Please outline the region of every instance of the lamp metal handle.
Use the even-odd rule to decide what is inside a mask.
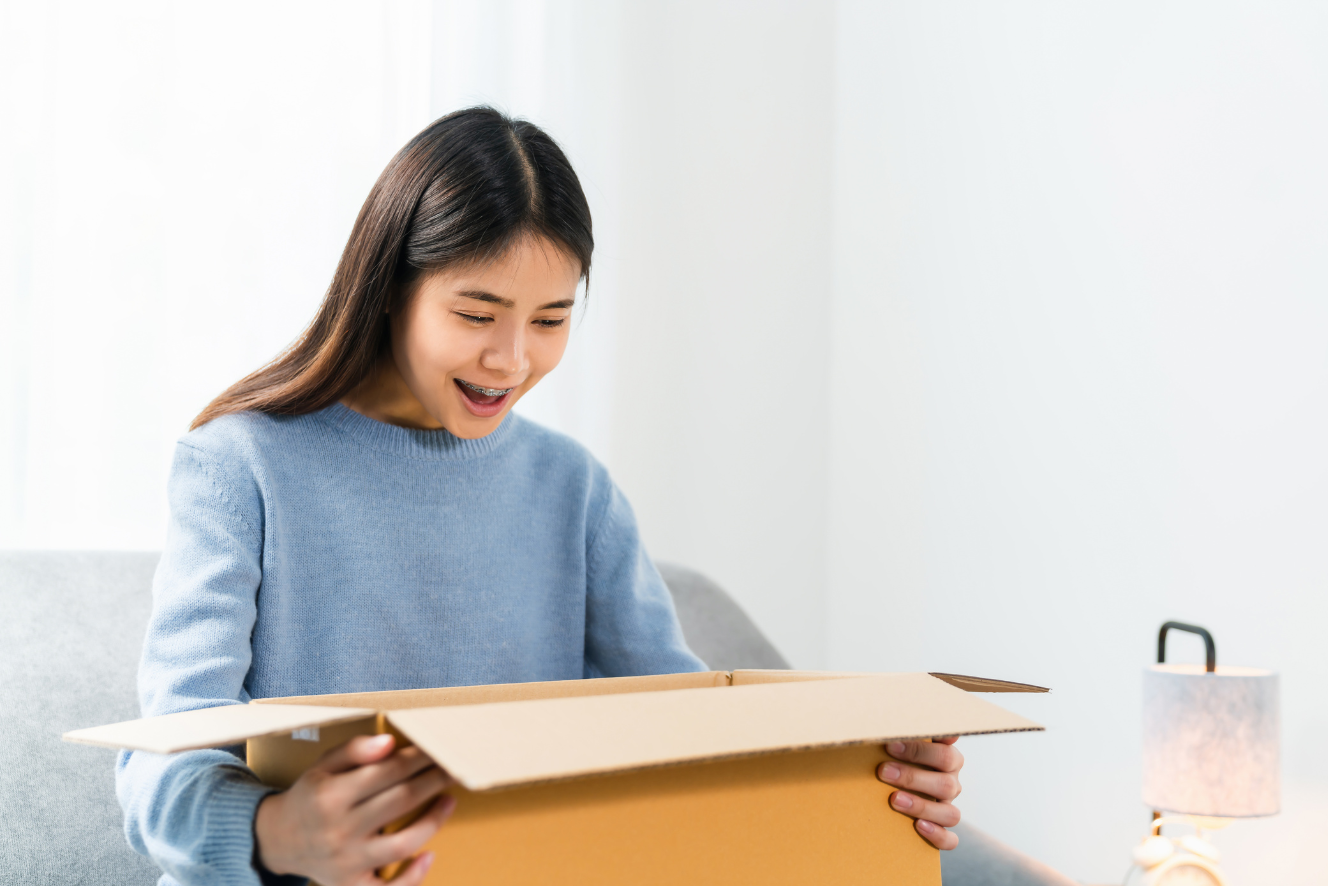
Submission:
[[[1215,672],[1216,664],[1216,653],[1214,640],[1209,631],[1202,627],[1194,625],[1172,621],[1168,621],[1161,626],[1158,637],[1157,660],[1159,664],[1165,662],[1165,647],[1168,631],[1172,629],[1196,634],[1202,637],[1205,643],[1206,661],[1206,672],[1211,673]]]

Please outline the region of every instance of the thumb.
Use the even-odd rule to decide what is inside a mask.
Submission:
[[[389,733],[371,736],[358,736],[326,753],[309,769],[330,773],[339,773],[382,760],[392,753],[395,745],[394,737]]]

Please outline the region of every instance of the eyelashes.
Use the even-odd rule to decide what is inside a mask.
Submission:
[[[469,314],[457,310],[455,313],[472,326],[480,327],[494,322],[494,318],[486,316]],[[564,326],[567,318],[540,318],[533,321],[537,327],[545,329],[555,329]]]

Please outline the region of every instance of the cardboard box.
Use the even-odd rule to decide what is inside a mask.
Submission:
[[[390,732],[422,749],[456,780],[457,811],[427,846],[438,856],[426,882],[432,884],[644,884],[886,884],[940,886],[939,853],[914,831],[912,820],[889,809],[889,788],[874,777],[888,740],[1038,730],[1040,726],[969,693],[1044,690],[1038,687],[943,674],[840,674],[821,672],[741,671],[265,699],[66,733],[66,741],[163,753],[247,743],[248,763],[265,783],[286,787],[326,751],[356,735]]]

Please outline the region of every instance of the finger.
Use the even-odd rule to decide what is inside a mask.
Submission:
[[[358,736],[343,744],[327,752],[311,767],[309,771],[319,771],[336,774],[384,759],[391,753],[395,743],[393,736],[389,734],[371,736]]]
[[[362,766],[341,776],[344,781],[340,789],[345,791],[350,804],[354,805],[367,799],[398,783],[403,782],[426,770],[436,767],[431,759],[416,747],[405,747],[380,761]]]
[[[962,768],[964,760],[962,753],[952,746],[947,744],[927,741],[890,742],[886,747],[886,751],[897,760],[916,764],[944,772],[957,772]]]
[[[956,774],[931,770],[892,760],[887,760],[878,766],[877,776],[882,782],[929,796],[938,800],[949,802],[957,798],[963,789]]]
[[[409,866],[390,881],[394,886],[418,886],[423,880],[434,861],[434,853],[426,852],[415,858]],[[371,882],[375,884],[385,883],[379,878],[375,876]]]
[[[425,845],[454,811],[456,802],[451,795],[443,795],[437,799],[423,816],[402,830],[374,838],[368,844],[367,855],[372,866],[376,868],[410,857]]]
[[[948,745],[952,745],[958,741],[959,736],[951,736],[947,737],[937,738],[932,739],[933,742]]]
[[[351,814],[356,832],[373,832],[419,808],[445,791],[451,785],[451,779],[440,769],[432,767],[409,779],[392,786],[366,799],[352,810]]]
[[[961,817],[959,809],[952,804],[926,799],[918,795],[903,791],[896,791],[889,797],[891,807],[900,813],[944,827],[953,827],[959,823]]]
[[[939,849],[944,850],[953,850],[958,844],[958,836],[945,828],[924,820],[920,820],[915,823],[915,829],[927,840]]]

